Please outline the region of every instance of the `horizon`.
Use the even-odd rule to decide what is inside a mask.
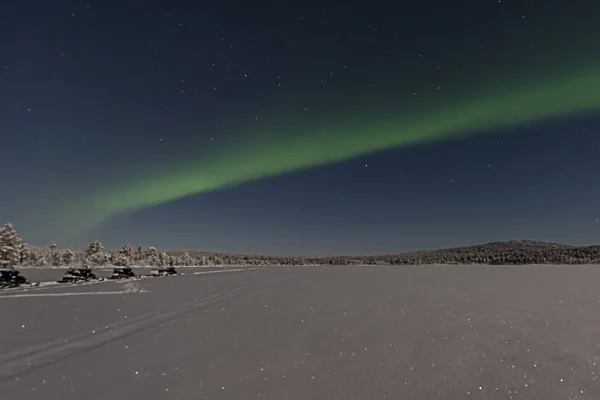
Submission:
[[[156,246],[127,243],[116,247],[106,247],[102,241],[98,240],[103,246],[103,250],[116,251],[120,250],[123,246],[130,245],[134,249],[139,246],[144,249],[155,248],[159,251],[172,252],[194,252],[221,255],[248,256],[261,257],[287,257],[310,258],[360,257],[379,257],[392,256],[410,253],[427,252],[431,252],[481,246],[504,243],[519,242],[529,242],[533,243],[558,245],[568,247],[588,247],[599,246],[600,243],[580,244],[573,244],[531,239],[510,239],[508,240],[482,242],[450,247],[442,247],[401,251],[393,253],[367,254],[324,254],[320,255],[308,254],[275,254],[253,253],[239,253],[215,251],[202,249],[161,248]],[[60,246],[56,245],[58,249],[65,250],[67,249],[84,251],[87,247]],[[54,243],[47,245],[39,245],[28,243],[25,241],[30,248],[46,249],[51,247]]]

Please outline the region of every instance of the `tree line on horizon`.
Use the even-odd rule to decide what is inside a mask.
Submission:
[[[245,265],[264,266],[289,265],[426,265],[445,264],[449,265],[474,264],[509,265],[532,264],[600,264],[600,246],[572,246],[553,243],[523,240],[519,241],[493,242],[485,244],[464,247],[386,255],[368,256],[300,256],[296,257],[216,253],[203,251],[159,250],[155,247],[132,246],[127,244],[116,250],[106,248],[98,241],[93,241],[86,249],[58,248],[54,243],[48,247],[30,246],[19,236],[12,224],[7,223],[0,230],[0,267],[12,266],[57,267],[136,267]]]

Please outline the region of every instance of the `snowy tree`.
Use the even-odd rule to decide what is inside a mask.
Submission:
[[[218,256],[216,256],[213,261],[214,261],[215,265],[221,265],[225,264],[225,263],[222,257]]]
[[[62,257],[61,255],[63,265],[68,266],[72,264],[75,258],[75,254],[72,249],[67,249],[62,253]]]
[[[143,247],[140,245],[138,245],[135,251],[134,255],[134,259],[136,263],[141,263],[141,262],[144,258],[144,254]]]
[[[95,265],[100,266],[104,265],[107,259],[106,255],[102,251],[104,246],[98,241],[93,241],[86,250],[86,258],[88,262]]]
[[[164,266],[168,265],[168,256],[166,252],[162,251],[158,253],[158,266]]]
[[[204,266],[209,265],[209,261],[207,256],[206,255],[202,255],[201,257],[197,259],[197,263],[196,265],[200,266]]]
[[[129,258],[131,258],[133,254],[133,250],[131,245],[129,244],[125,244],[119,251],[119,253],[124,255]]]
[[[120,253],[115,256],[113,262],[115,266],[123,267],[127,267],[131,265],[131,258],[125,255],[125,254]]]
[[[171,255],[167,255],[167,265],[173,267],[171,266],[175,266],[177,264],[177,260],[175,256]]]
[[[126,243],[119,251],[117,256],[116,256],[114,261],[115,265],[122,266],[128,266],[132,264],[133,258],[133,250],[131,245],[127,244]]]
[[[158,266],[160,265],[159,260],[159,253],[156,248],[151,246],[147,250],[146,255],[146,259],[145,261],[151,266]]]
[[[105,264],[106,260],[106,255],[102,252],[98,252],[92,254],[86,258],[89,263],[96,266],[102,266]]]
[[[19,262],[21,265],[25,265],[31,261],[31,252],[27,244],[23,242],[21,246],[20,253],[20,258]]]
[[[181,265],[184,266],[189,266],[193,265],[193,261],[189,253],[188,252],[184,252],[181,257],[180,262]]]
[[[30,252],[28,258],[29,265],[36,266],[45,266],[48,264],[46,251],[41,251],[38,249],[30,249]]]
[[[91,256],[100,252],[104,249],[103,244],[98,241],[93,241],[88,247],[86,251],[86,255],[89,256]]]
[[[19,238],[16,231],[11,223],[6,223],[0,230],[0,267],[5,266],[14,266],[20,262],[20,254],[23,243],[22,239]]]
[[[62,259],[61,255],[57,249],[57,244],[53,244],[49,246],[50,251],[49,258],[49,260],[50,264],[54,266],[60,266],[61,264]]]

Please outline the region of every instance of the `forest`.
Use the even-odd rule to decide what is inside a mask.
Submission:
[[[345,256],[280,256],[233,254],[194,250],[160,250],[154,247],[133,246],[127,243],[118,249],[107,249],[98,241],[93,241],[86,249],[60,248],[54,244],[47,247],[29,245],[19,236],[12,224],[7,223],[0,230],[0,266],[27,267],[86,267],[169,266],[232,266],[250,265],[259,266],[308,265],[312,266],[347,265],[455,265],[477,264],[500,265],[549,264],[600,264],[600,246],[575,246],[528,240],[493,242],[471,246],[385,255]]]

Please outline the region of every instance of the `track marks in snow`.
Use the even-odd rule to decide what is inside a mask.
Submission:
[[[137,282],[127,282],[124,286],[124,290],[115,291],[75,292],[49,293],[24,293],[12,294],[4,295],[0,296],[0,299],[5,298],[16,298],[39,297],[56,297],[79,296],[102,295],[128,294],[137,293],[150,293],[150,291],[141,288]]]
[[[75,335],[57,340],[50,340],[28,348],[0,354],[0,383],[39,369],[48,367],[79,355],[84,354],[111,343],[137,335],[146,335],[155,330],[162,329],[186,315],[211,306],[226,304],[235,300],[245,293],[253,293],[264,290],[269,290],[270,286],[279,281],[291,278],[297,274],[290,274],[277,279],[272,279],[225,291],[191,301],[179,304],[165,311],[150,313],[109,325],[102,326],[82,334]],[[143,290],[138,288],[127,288],[123,291],[105,292],[82,292],[87,293],[134,294]],[[161,291],[155,291],[148,296],[161,296]],[[39,297],[42,293],[22,294]],[[66,295],[80,295],[80,292]],[[56,295],[64,295],[66,293],[57,293]]]

